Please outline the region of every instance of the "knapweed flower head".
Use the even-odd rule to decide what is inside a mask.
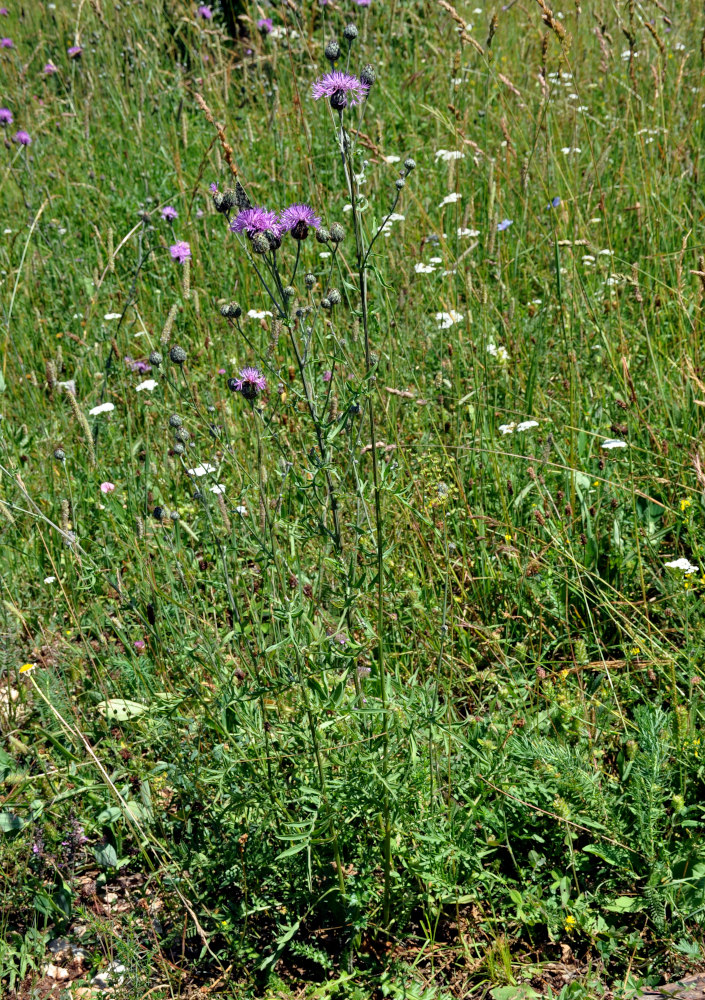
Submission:
[[[19,145],[28,146],[31,144],[32,140],[30,136],[26,131],[22,130],[18,130],[13,137],[13,141]]]
[[[317,231],[321,224],[321,219],[317,217],[310,206],[303,204],[293,204],[280,213],[278,223],[283,232],[290,232],[293,238],[299,240],[307,239],[310,227]]]
[[[67,53],[70,59],[75,59],[81,56],[83,50],[80,45],[73,45],[68,48]]]
[[[14,49],[14,43],[12,39],[6,37],[0,39],[0,48]]]
[[[272,32],[273,28],[273,22],[272,18],[262,18],[257,21],[257,28],[262,32],[268,34]]]
[[[49,76],[54,74],[58,72],[58,67],[52,62],[50,61],[45,64],[42,71],[44,75]]]
[[[172,206],[168,205],[163,208],[161,213],[162,217],[165,221],[173,221],[178,218],[178,213],[176,209]]]
[[[0,125],[4,126],[9,125],[13,123],[13,115],[10,109],[4,108],[0,108]]]
[[[189,243],[185,241],[179,241],[169,247],[169,251],[172,258],[182,264],[187,260],[191,260],[191,251]]]
[[[369,90],[369,86],[361,81],[358,77],[338,71],[334,71],[325,75],[312,85],[312,96],[314,100],[328,98],[332,107],[337,110],[344,110],[348,105],[353,106],[359,105],[365,98]]]
[[[280,236],[279,222],[276,213],[261,207],[253,207],[240,211],[229,227],[234,232],[243,232],[251,238],[257,233],[263,233],[269,230],[273,232],[276,236]]]
[[[0,7],[0,16],[8,16],[9,13],[8,8],[4,7]]]
[[[198,16],[205,20],[211,20],[213,16],[212,10],[209,6],[205,5],[201,5],[198,7],[197,14]]]
[[[257,368],[249,367],[245,367],[239,371],[239,378],[230,379],[229,386],[232,392],[241,392],[245,399],[254,400],[258,394],[266,389],[267,385],[266,379]]]
[[[371,2],[371,0],[354,0],[354,1],[357,5],[362,7],[366,7],[370,6]]]

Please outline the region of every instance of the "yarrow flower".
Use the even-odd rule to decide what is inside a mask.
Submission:
[[[165,206],[162,210],[161,214],[163,219],[166,221],[173,221],[178,218],[178,213],[176,209],[172,206]]]
[[[257,21],[257,27],[260,31],[268,34],[272,32],[273,28],[273,22],[272,18],[262,18]]]
[[[304,240],[308,236],[309,228],[318,230],[321,224],[321,219],[317,217],[309,206],[304,204],[293,204],[280,213],[278,223],[282,232],[290,232],[293,239]]]
[[[200,5],[197,11],[197,15],[206,20],[211,20],[213,16],[213,13],[210,7],[206,5]]]
[[[13,123],[13,114],[9,109],[5,108],[0,108],[0,125],[4,126],[9,125]]]
[[[73,45],[68,48],[67,53],[70,59],[74,59],[80,57],[83,51],[81,45]]]
[[[241,392],[244,398],[250,400],[254,400],[258,394],[266,389],[267,385],[266,379],[257,368],[245,367],[239,371],[239,378],[230,379],[229,386],[233,392]]]
[[[22,130],[18,130],[13,137],[13,141],[19,145],[28,146],[31,144],[32,140],[30,136],[26,131]]]
[[[331,107],[340,111],[344,110],[348,105],[355,106],[360,104],[366,98],[370,86],[354,76],[339,71],[335,71],[325,75],[312,85],[312,96],[314,100],[329,98]]]
[[[254,207],[240,211],[229,227],[234,232],[245,232],[248,237],[252,238],[255,234],[270,231],[278,238],[281,234],[279,223],[276,213],[261,207]]]
[[[58,68],[56,66],[53,62],[49,61],[45,65],[42,70],[43,74],[49,76],[54,74],[58,72]]]
[[[180,241],[170,246],[169,251],[172,258],[182,264],[187,260],[191,260],[191,251],[189,243],[185,241]]]

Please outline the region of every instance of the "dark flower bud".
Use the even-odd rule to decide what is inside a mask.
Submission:
[[[338,289],[331,289],[328,294],[327,297],[329,301],[332,306],[338,305],[341,301],[341,295]]]
[[[289,232],[293,239],[301,241],[305,240],[308,236],[309,232],[309,226],[303,219],[299,219]]]
[[[340,56],[340,47],[338,42],[336,39],[332,39],[326,43],[324,50],[325,57],[333,64]]]
[[[343,35],[346,40],[351,44],[358,36],[358,30],[355,24],[350,23],[343,29]]]
[[[269,249],[276,250],[281,246],[281,236],[276,232],[268,228],[264,233],[269,245]]]
[[[174,444],[173,448],[174,454],[181,455],[185,453],[185,448],[184,444],[178,441]]]
[[[413,158],[409,157],[404,161],[404,166],[407,172],[410,172],[416,168],[416,162]]]
[[[224,214],[231,212],[237,205],[237,199],[235,191],[231,189],[226,189],[219,195],[219,201],[216,202],[216,197],[214,194],[214,203],[217,210],[218,211]]]
[[[313,288],[316,283],[316,279],[315,275],[311,273],[307,273],[304,277],[304,282],[305,286],[309,289]]]
[[[154,519],[158,521],[162,521],[166,514],[166,512],[164,508],[160,506],[156,506],[153,511],[153,515]]]
[[[320,302],[322,308],[328,310],[331,308],[331,303],[329,299],[330,298],[325,297],[321,300],[321,304]]]
[[[222,305],[220,311],[222,315],[227,318],[236,319],[240,317],[242,313],[242,307],[237,303],[233,302]]]
[[[174,522],[178,521],[180,517],[179,513],[176,511],[171,511],[169,515],[170,519]]]
[[[63,449],[57,448],[54,452],[54,457],[57,461],[61,462],[65,461],[65,453]]]
[[[330,233],[328,229],[322,226],[316,231],[316,240],[320,243],[324,244],[330,241]]]
[[[283,293],[285,298],[291,299],[295,296],[296,292],[295,288],[290,285],[283,288]]]
[[[155,350],[150,353],[149,357],[149,361],[152,366],[158,367],[162,365],[163,359],[162,354],[158,351]]]
[[[338,244],[342,242],[345,238],[346,233],[344,227],[339,223],[334,223],[330,228],[330,239],[333,243]]]
[[[266,233],[258,232],[253,235],[251,242],[251,245],[253,252],[260,255],[269,252],[270,248],[270,243]]]
[[[359,77],[360,81],[370,87],[376,82],[376,73],[372,65],[368,64],[362,68],[362,70]]]
[[[170,350],[169,355],[172,362],[181,366],[185,361],[187,357],[187,353],[182,347],[175,345]]]
[[[181,417],[177,414],[172,414],[169,419],[169,425],[173,428],[178,428],[183,425],[183,421]]]
[[[175,438],[177,441],[184,442],[188,441],[190,438],[190,434],[187,429],[183,427],[180,427],[175,430]]]
[[[396,179],[395,183],[396,189],[401,190],[405,185],[405,179],[401,177]]]

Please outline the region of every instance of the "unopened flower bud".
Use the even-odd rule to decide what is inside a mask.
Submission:
[[[313,288],[316,283],[316,279],[315,275],[311,273],[307,273],[304,277],[304,283],[306,287],[310,289]]]
[[[328,243],[331,238],[331,235],[328,229],[322,226],[316,231],[316,239],[318,242],[323,244]]]
[[[327,297],[332,306],[338,305],[341,301],[341,295],[338,289],[331,289],[328,294]]]
[[[269,249],[276,250],[281,246],[281,236],[276,232],[270,229],[263,231],[269,245]]]
[[[251,242],[251,246],[254,253],[262,255],[269,252],[270,248],[270,243],[266,234],[261,232],[256,232],[253,236]]]
[[[242,313],[242,308],[238,303],[233,302],[222,305],[220,311],[222,315],[227,318],[236,319],[240,317]]]
[[[185,448],[184,444],[179,441],[176,441],[173,447],[174,454],[181,455],[185,453]]]
[[[182,426],[183,422],[182,418],[177,414],[172,414],[169,419],[169,425],[173,428],[178,428]]]
[[[164,508],[160,506],[156,506],[153,511],[153,516],[156,521],[161,521],[165,518],[166,512]]]
[[[162,354],[158,351],[155,350],[150,353],[149,357],[149,361],[152,366],[157,367],[161,366],[163,359]]]
[[[283,293],[285,298],[291,299],[295,296],[296,292],[295,288],[290,285],[283,288]]]
[[[327,310],[331,308],[331,303],[329,299],[330,298],[325,297],[321,300],[320,304],[322,308]]]
[[[405,185],[405,179],[401,177],[396,179],[395,183],[396,189],[401,190]]]
[[[177,441],[184,442],[188,441],[190,438],[190,434],[188,430],[184,427],[180,427],[175,430],[175,438]]]
[[[170,519],[174,522],[178,521],[180,517],[179,513],[176,511],[171,511],[169,515]]]
[[[338,42],[336,39],[332,39],[326,43],[324,50],[325,57],[333,64],[340,56],[340,47]]]
[[[351,44],[358,36],[358,30],[355,24],[350,23],[343,29],[343,35],[346,40]]]
[[[376,73],[372,65],[366,64],[360,73],[360,81],[370,87],[376,82]]]
[[[346,233],[344,227],[339,223],[334,223],[330,228],[330,232],[329,237],[331,242],[338,244],[342,242],[345,238]]]
[[[63,449],[57,448],[54,452],[54,457],[57,461],[61,462],[65,461],[65,453]]]
[[[175,345],[170,350],[169,355],[172,362],[181,366],[185,361],[187,357],[187,353],[182,347]]]

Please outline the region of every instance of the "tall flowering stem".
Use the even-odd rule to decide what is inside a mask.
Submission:
[[[350,141],[345,129],[342,108],[338,112],[339,126],[339,142],[351,203],[356,249],[356,261],[360,294],[360,304],[363,327],[366,375],[370,391],[367,401],[373,476],[376,546],[377,580],[377,659],[379,672],[383,722],[382,726],[383,750],[382,776],[383,780],[383,821],[384,825],[383,846],[384,877],[383,924],[388,926],[390,913],[391,854],[391,822],[389,792],[387,779],[389,762],[389,722],[386,667],[384,653],[384,577],[383,554],[383,520],[373,400],[372,394],[376,380],[373,372],[376,365],[370,347],[368,305],[366,273],[367,257],[364,246],[362,227],[357,204],[357,188]]]

